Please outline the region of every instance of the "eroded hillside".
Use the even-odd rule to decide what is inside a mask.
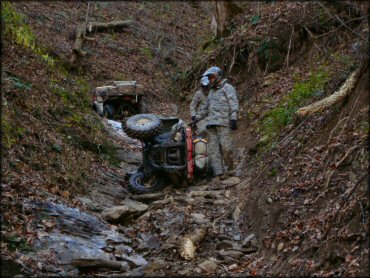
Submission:
[[[368,272],[369,219],[367,138],[368,134],[368,6],[361,2],[273,2],[240,2],[243,11],[234,18],[229,36],[219,39],[212,37],[207,3],[196,5],[191,2],[95,2],[90,4],[67,2],[30,2],[2,3],[5,26],[3,41],[2,102],[3,158],[2,177],[2,256],[9,262],[8,275],[36,273],[40,274],[73,275],[97,275],[111,276],[134,275],[194,275],[341,276],[366,276]],[[237,90],[241,107],[238,120],[238,130],[234,133],[237,176],[220,183],[199,179],[195,187],[168,187],[160,194],[136,206],[135,214],[112,220],[114,209],[123,204],[132,205],[132,199],[140,197],[128,193],[125,174],[140,164],[140,143],[116,134],[90,108],[90,94],[93,88],[113,80],[137,80],[147,88],[146,106],[150,112],[189,118],[188,105],[198,85],[200,74],[212,64],[223,68],[227,77]],[[106,264],[85,269],[69,266],[61,247],[53,244],[53,236],[74,250],[68,243],[75,234],[91,239],[87,255],[104,260]],[[87,21],[97,22],[133,20],[133,24],[122,30],[92,33],[84,44],[85,57],[80,57],[78,65],[71,63],[72,48],[76,37],[76,27]],[[298,109],[326,98],[342,88],[355,70],[359,71],[346,98],[318,112],[304,116],[297,115]],[[208,231],[200,241],[193,260],[183,260],[178,244],[184,236],[199,229]],[[63,209],[63,205],[81,209],[81,214],[69,209]],[[59,230],[72,237],[67,239],[55,234]],[[103,235],[109,238],[104,245],[99,237]]]

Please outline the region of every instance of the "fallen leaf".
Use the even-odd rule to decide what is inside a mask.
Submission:
[[[61,192],[61,196],[65,198],[69,198],[70,194],[68,190]]]

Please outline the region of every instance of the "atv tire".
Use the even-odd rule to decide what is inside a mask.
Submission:
[[[122,128],[125,133],[132,138],[142,140],[149,139],[155,136],[161,131],[162,127],[162,123],[160,119],[156,116],[152,114],[140,114],[127,118],[122,124]]]
[[[114,106],[110,104],[106,104],[105,106],[104,104],[104,113],[107,117],[109,119],[113,119],[115,111]]]
[[[154,192],[159,191],[164,187],[164,180],[159,175],[155,175],[152,177],[145,180],[144,175],[144,173],[140,172],[136,172],[130,176],[128,186],[130,191],[133,193],[139,194],[150,193]]]

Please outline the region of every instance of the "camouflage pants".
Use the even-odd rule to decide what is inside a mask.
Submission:
[[[206,124],[206,120],[204,119],[200,121],[197,124],[197,134],[202,135],[204,137],[206,137],[207,133]]]
[[[207,128],[208,136],[208,156],[210,160],[210,164],[213,171],[214,176],[220,175],[224,174],[224,164],[227,166],[229,171],[233,169],[233,140],[231,136],[231,131],[229,127],[219,126],[211,126]]]

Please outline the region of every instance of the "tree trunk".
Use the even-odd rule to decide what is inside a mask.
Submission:
[[[227,29],[227,27],[234,16],[241,12],[243,10],[231,1],[223,1],[217,0],[211,3],[213,3],[213,11],[211,23],[211,27],[216,37],[222,37],[226,36],[229,32]]]
[[[369,63],[363,63],[351,74],[340,88],[340,89],[331,95],[325,98],[310,105],[301,108],[296,111],[296,115],[299,117],[307,116],[315,113],[320,112],[330,107],[344,99],[348,95],[351,93],[358,81],[362,76],[362,74],[367,67]]]
[[[74,64],[77,62],[79,57],[82,57],[86,55],[86,54],[82,49],[84,41],[88,39],[85,36],[85,34],[95,32],[101,32],[107,30],[113,30],[125,28],[129,27],[133,22],[132,20],[128,20],[126,21],[116,21],[104,23],[98,22],[89,23],[87,27],[83,24],[77,27],[75,43],[74,43],[72,51],[71,63]]]

